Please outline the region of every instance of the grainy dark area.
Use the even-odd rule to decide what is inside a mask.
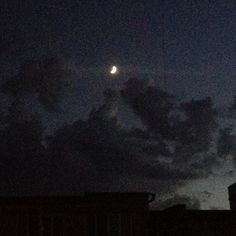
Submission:
[[[86,192],[153,192],[157,196],[152,205],[157,209],[161,210],[175,204],[186,205],[188,209],[201,210],[211,210],[220,209],[232,215],[225,186],[229,186],[236,181],[236,111],[236,68],[235,45],[236,5],[235,0],[200,0],[148,0],[144,1],[98,0],[23,0],[1,0],[0,12],[0,197],[13,198],[40,196],[78,196]],[[52,219],[45,215],[41,220],[45,222],[44,233],[51,236]],[[117,216],[113,215],[110,219],[112,227],[109,232],[116,236],[116,226]],[[102,233],[107,216],[98,219],[101,228],[95,229]],[[38,217],[35,218],[21,218],[23,222],[27,220],[37,227]],[[60,235],[61,218],[55,218],[55,227]]]

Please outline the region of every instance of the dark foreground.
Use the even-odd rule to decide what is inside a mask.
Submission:
[[[231,210],[187,210],[184,205],[178,205],[162,211],[153,211],[149,210],[149,203],[154,200],[155,195],[147,193],[88,193],[82,196],[40,197],[0,198],[0,235],[3,236],[160,236],[193,236],[218,236],[222,235],[227,236],[236,235],[236,211],[234,211],[234,196],[235,186],[232,184],[230,194]]]

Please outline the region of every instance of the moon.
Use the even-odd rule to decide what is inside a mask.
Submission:
[[[118,70],[116,66],[112,66],[111,71],[110,69],[110,74],[115,75],[113,74],[117,74]]]

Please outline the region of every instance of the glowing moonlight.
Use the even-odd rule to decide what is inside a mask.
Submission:
[[[111,71],[110,69],[110,74],[114,74],[112,75],[117,74],[118,70],[116,66],[112,66]]]

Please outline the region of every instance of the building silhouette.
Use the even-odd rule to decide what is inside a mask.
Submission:
[[[55,197],[51,196],[45,197],[21,197],[17,198],[13,197],[4,198],[0,197],[0,235],[3,236],[160,236],[168,236],[172,235],[177,236],[201,236],[205,235],[214,236],[222,235],[227,236],[236,235],[236,183],[228,187],[230,206],[230,210],[190,210],[186,209],[185,205],[176,205],[165,210],[149,210],[149,203],[155,199],[155,194],[145,193],[86,193],[82,196],[67,196]]]

